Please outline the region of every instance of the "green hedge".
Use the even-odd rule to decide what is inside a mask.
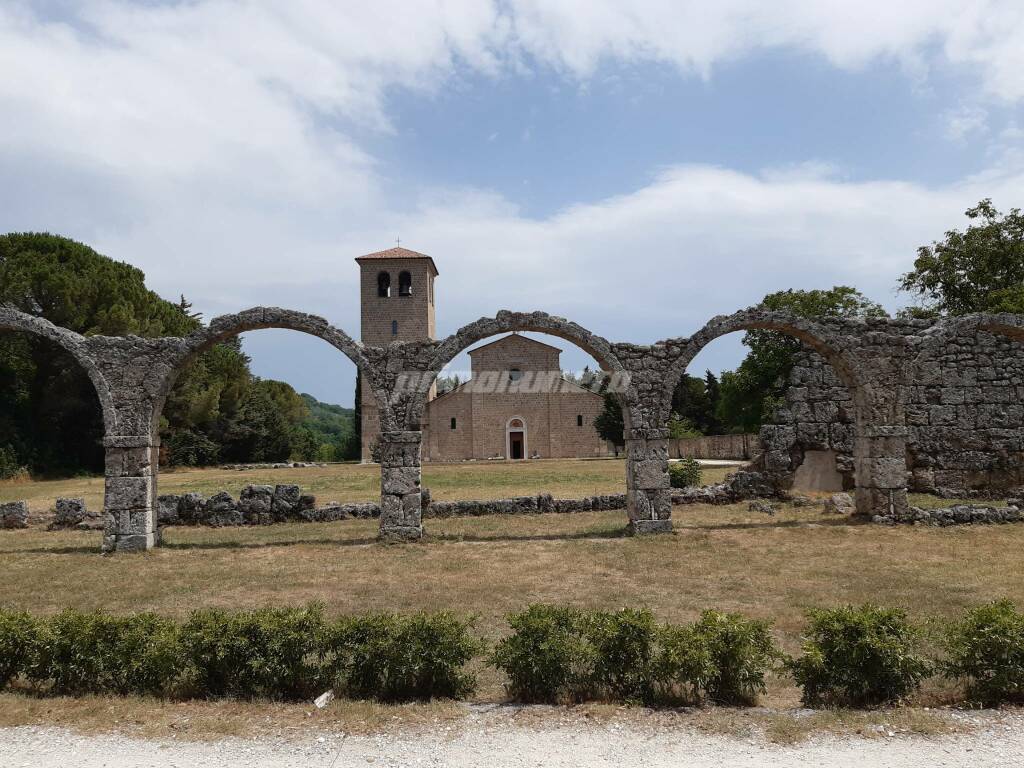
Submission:
[[[948,630],[945,643],[947,654],[944,670],[948,677],[967,680],[969,697],[981,703],[989,705],[1007,702],[1024,703],[1024,614],[1016,610],[1013,604],[1005,599],[977,607],[969,612]]]
[[[925,656],[921,631],[902,611],[869,605],[810,611],[800,658],[785,660],[773,641],[768,623],[733,614],[707,610],[692,624],[660,624],[648,610],[589,611],[538,603],[508,617],[511,633],[496,644],[487,662],[505,673],[509,696],[517,701],[554,703],[599,700],[656,705],[707,702],[750,705],[764,691],[767,674],[787,668],[802,690],[804,703],[814,706],[866,706],[896,702],[912,694],[933,671],[965,682],[970,699],[986,704],[1024,701],[1024,615],[1006,600],[973,608],[945,631],[942,658]],[[472,696],[477,679],[466,667],[486,649],[473,632],[473,621],[450,613],[381,614],[325,619],[322,605],[245,611],[197,610],[182,624],[148,612],[124,616],[68,610],[43,620],[20,611],[0,610],[0,685],[32,685],[39,693],[307,700],[331,687],[340,695],[391,702]]]
[[[37,665],[42,645],[42,635],[43,623],[24,612],[0,610],[0,688],[4,687],[13,679],[21,675],[29,676]]]
[[[461,619],[450,613],[419,613],[407,616],[387,614],[342,618],[328,629],[325,650],[328,658],[325,667],[328,678],[339,692],[354,698],[374,698],[384,701],[427,700],[433,698],[466,698],[477,688],[475,676],[465,671],[465,665],[484,650],[483,644],[469,634],[473,621]]]
[[[846,606],[829,610],[814,610],[807,612],[810,625],[802,647],[803,655],[789,664],[794,677],[802,688],[804,703],[812,706],[829,705],[865,706],[896,702],[917,689],[932,669],[932,664],[919,653],[920,633],[903,611],[866,604],[860,607]]]
[[[349,695],[390,701],[471,696],[476,680],[462,667],[483,649],[470,632],[471,622],[443,613],[407,616],[375,615],[327,621],[319,604],[296,608],[271,608],[248,611],[196,610],[182,625],[149,613],[122,616],[67,610],[48,619],[35,619],[22,612],[0,611],[0,686],[21,678],[42,691],[58,694],[127,694],[215,698],[226,697],[294,700],[310,699],[333,685]]]
[[[768,623],[750,620],[738,615],[708,611],[693,625],[658,624],[649,611],[628,609],[615,613],[585,612],[560,606],[534,605],[507,618],[514,633],[498,643],[489,662],[507,675],[509,696],[521,701],[546,702],[601,700],[653,703],[708,700],[725,703],[750,703],[765,687],[765,676],[781,657],[771,637]]]

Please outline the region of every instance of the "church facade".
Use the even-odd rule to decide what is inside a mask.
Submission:
[[[433,390],[423,418],[423,460],[440,462],[482,459],[580,458],[606,455],[610,451],[592,424],[603,409],[603,397],[564,378],[558,348],[514,333],[470,350],[471,379],[438,396]],[[431,257],[405,248],[393,248],[356,258],[361,270],[361,336],[364,343],[382,345],[395,341],[432,340],[436,338],[434,282],[439,273]],[[362,459],[370,462],[379,434],[379,417],[365,381],[361,387]]]

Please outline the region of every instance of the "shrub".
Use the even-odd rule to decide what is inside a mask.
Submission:
[[[702,477],[700,464],[695,458],[683,458],[669,464],[670,483],[672,487],[677,488],[700,486]]]
[[[475,691],[476,677],[464,670],[465,664],[482,650],[480,642],[468,634],[474,620],[464,620],[446,612],[432,614],[422,613],[405,616],[383,614],[341,619],[328,630],[325,646],[328,675],[338,689],[355,698],[372,698],[384,701],[428,700],[434,698],[463,698]]]
[[[920,634],[910,623],[902,610],[882,608],[868,604],[860,607],[847,606],[829,610],[813,610],[808,612],[810,627],[802,647],[803,655],[789,664],[797,683],[803,688],[803,702],[809,705],[872,705],[897,701],[918,688],[931,667],[927,660],[915,653]]]
[[[506,617],[514,633],[498,642],[490,658],[490,664],[504,672],[508,678],[507,689],[510,696],[519,701],[554,703],[582,698],[590,686],[596,653],[587,635],[587,622],[584,614],[573,608],[539,604],[535,604]]]
[[[1024,701],[1024,614],[1018,612],[1009,600],[1000,600],[973,609],[950,629],[946,638],[946,648],[949,657],[944,669],[946,676],[967,679],[969,696],[981,703],[990,705],[999,703]]]
[[[710,674],[703,686],[705,696],[716,703],[730,704],[751,703],[766,689],[765,675],[776,667],[782,656],[770,634],[770,622],[745,618],[739,614],[706,610],[693,627],[694,634],[704,646],[710,658]]]
[[[209,697],[232,696],[243,698],[304,699],[320,693],[326,685],[322,664],[325,625],[320,604],[312,603],[302,608],[267,608],[244,612],[228,612],[221,610],[201,610],[194,612],[181,629],[181,642],[189,667],[189,675],[194,694]]]
[[[657,660],[659,645],[659,628],[649,610],[624,609],[615,613],[598,612],[591,615],[586,623],[589,643],[593,650],[592,687],[615,700],[649,702],[654,696],[656,685]]]
[[[38,680],[52,680],[54,693],[98,693],[163,695],[177,678],[181,665],[181,654],[176,625],[171,621],[149,613],[120,617],[97,612],[66,610],[47,621],[41,645],[39,662],[31,671],[31,676]]]
[[[498,643],[490,662],[509,676],[508,691],[515,700],[550,703],[598,698],[650,703],[707,698],[725,703],[747,702],[765,689],[764,678],[779,656],[765,622],[752,621],[737,615],[707,611],[694,626],[658,625],[649,611],[628,609],[615,613],[584,613],[571,608],[534,604],[525,611],[508,616],[514,633]]]
[[[716,677],[716,667],[704,635],[698,633],[694,626],[669,625],[659,628],[659,651],[656,658],[653,676],[655,688],[654,699],[665,703],[681,701],[699,702],[707,691],[709,682]]]
[[[41,623],[26,613],[6,610],[0,610],[0,689],[19,675],[28,675],[39,658],[43,637]]]

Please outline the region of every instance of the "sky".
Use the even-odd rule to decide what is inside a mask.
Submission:
[[[373,3],[317,0],[63,1],[0,0],[0,231],[46,231],[67,235],[145,271],[148,285],[170,300],[184,294],[207,319],[255,305],[281,306],[319,314],[357,338],[360,331],[356,256],[400,244],[431,255],[438,265],[437,322],[440,336],[500,309],[541,310],[570,318],[610,340],[642,342],[692,334],[711,317],[751,306],[772,290],[852,285],[893,312],[913,300],[895,290],[900,275],[911,269],[916,249],[967,223],[962,212],[985,196],[1003,211],[1024,204],[1024,4],[1017,0],[706,1],[670,0],[377,0]],[[355,367],[321,340],[286,331],[261,331],[244,336],[257,375],[282,379],[322,400],[351,405]],[[690,370],[734,368],[744,353],[736,333],[709,345]],[[565,369],[593,362],[559,340]]]

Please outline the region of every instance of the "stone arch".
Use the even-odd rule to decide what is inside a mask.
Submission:
[[[847,327],[842,332],[831,330],[827,324],[779,312],[751,309],[714,318],[690,338],[662,342],[667,346],[675,346],[679,351],[670,368],[662,395],[661,417],[667,419],[672,391],[697,353],[713,340],[732,332],[747,330],[774,330],[799,339],[827,360],[850,392],[854,407],[854,473],[858,512],[864,515],[888,514],[906,507],[907,470],[906,465],[906,429],[900,404],[901,392],[885,392],[894,382],[870,379],[870,368],[846,339]]]
[[[216,317],[206,326],[185,337],[183,347],[172,362],[169,373],[161,385],[154,403],[153,422],[155,429],[167,397],[181,372],[199,355],[218,343],[246,332],[264,329],[281,329],[298,331],[321,339],[337,349],[356,365],[358,372],[365,372],[369,366],[362,344],[354,340],[344,331],[333,326],[323,318],[315,315],[274,307],[256,307],[237,313]]]
[[[414,379],[406,382],[402,392],[394,395],[397,406],[396,423],[403,423],[407,429],[419,429],[432,385],[444,367],[474,344],[491,337],[514,332],[535,332],[558,337],[575,345],[593,357],[605,372],[612,374],[621,390],[619,395],[628,429],[631,414],[641,405],[637,390],[630,378],[629,371],[612,343],[574,322],[542,312],[517,312],[502,309],[492,318],[482,318],[464,326],[449,336],[426,347],[424,357],[420,357],[421,344],[411,343],[406,345],[417,359],[421,360]]]
[[[56,326],[47,319],[25,313],[3,304],[0,308],[0,330],[20,331],[46,339],[70,354],[87,375],[97,396],[103,414],[104,430],[106,435],[115,434],[118,426],[118,415],[112,399],[110,389],[97,362],[88,351],[85,337],[75,332]]]
[[[660,342],[665,345],[674,345],[680,347],[680,352],[670,368],[666,378],[664,395],[670,403],[673,390],[684,374],[692,361],[703,348],[716,339],[734,332],[753,330],[769,330],[781,332],[797,339],[806,344],[828,361],[836,371],[853,396],[857,405],[857,411],[861,411],[861,402],[857,399],[863,397],[864,384],[857,369],[856,357],[836,334],[831,333],[827,328],[813,321],[786,313],[753,309],[739,311],[731,315],[714,317],[689,338]]]

